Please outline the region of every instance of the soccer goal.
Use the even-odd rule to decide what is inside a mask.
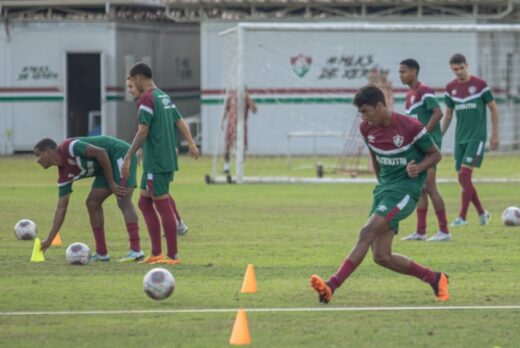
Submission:
[[[351,102],[356,90],[367,83],[376,83],[384,92],[388,103],[395,111],[404,113],[404,98],[408,89],[400,81],[398,71],[400,61],[407,58],[415,58],[421,65],[419,79],[434,89],[442,109],[446,84],[455,78],[447,61],[455,53],[463,53],[468,60],[470,73],[486,80],[498,103],[500,114],[500,153],[509,154],[520,150],[520,35],[520,25],[478,24],[387,24],[365,23],[336,24],[330,23],[241,23],[221,33],[206,54],[211,54],[215,62],[212,68],[217,70],[209,84],[220,87],[203,91],[203,111],[207,128],[205,132],[206,151],[213,154],[212,170],[207,182],[234,182],[238,183],[343,182],[365,180],[363,176],[371,170],[366,150],[358,131],[359,117]],[[452,153],[455,125],[455,116],[451,126],[443,141],[443,153]]]

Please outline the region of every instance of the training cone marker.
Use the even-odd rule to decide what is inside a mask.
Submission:
[[[61,237],[59,233],[59,231],[54,238],[51,244],[51,246],[57,247],[61,247],[62,246],[62,242]]]
[[[244,309],[240,309],[237,314],[234,324],[229,343],[232,345],[248,345],[252,343],[250,335],[246,313]]]
[[[34,244],[31,258],[31,262],[41,262],[45,261],[43,252],[41,249],[41,243],[39,238],[35,238],[35,240]]]
[[[257,288],[256,277],[254,267],[251,263],[247,267],[246,273],[244,279],[243,285],[242,286],[241,293],[255,293],[257,292]]]

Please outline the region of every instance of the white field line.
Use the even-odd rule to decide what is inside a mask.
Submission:
[[[520,305],[508,305],[486,306],[470,305],[468,306],[438,306],[398,307],[306,307],[284,308],[256,308],[246,309],[247,312],[365,312],[377,312],[386,311],[390,312],[397,311],[435,311],[466,310],[520,310]],[[214,309],[208,308],[206,309],[169,309],[143,310],[90,310],[80,311],[30,311],[8,312],[0,312],[0,317],[17,316],[43,316],[47,315],[51,316],[68,315],[116,315],[139,314],[174,314],[193,313],[197,314],[224,313],[235,313],[239,308],[230,308]]]

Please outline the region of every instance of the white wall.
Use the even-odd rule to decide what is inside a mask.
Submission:
[[[325,103],[324,98],[352,98],[355,90],[367,83],[366,77],[360,76],[349,78],[342,77],[346,70],[352,71],[359,67],[328,63],[329,59],[335,57],[352,57],[363,60],[367,70],[372,67],[387,70],[395,91],[394,95],[398,100],[395,105],[395,111],[404,112],[403,100],[407,87],[401,84],[398,73],[399,62],[406,58],[415,58],[421,65],[420,79],[433,88],[442,89],[454,78],[448,64],[450,56],[457,52],[464,53],[470,62],[477,62],[477,35],[470,33],[432,33],[288,32],[255,31],[245,33],[245,82],[249,89],[257,89],[259,93],[253,93],[253,98],[281,98],[286,101],[274,103],[267,101],[258,103],[258,114],[249,118],[249,154],[285,155],[287,148],[287,132],[306,130],[326,130],[350,132],[356,111],[350,102],[336,103]],[[219,23],[205,22],[201,27],[202,82],[203,96],[202,114],[203,130],[203,151],[212,154],[217,143],[223,143],[219,138],[223,137],[220,127],[223,105],[209,102],[223,97],[210,94],[207,90],[219,90],[233,84],[232,79],[226,76],[226,68],[223,62],[230,61],[235,54],[226,43],[226,39],[217,34],[223,30],[232,27],[234,23]],[[301,78],[296,75],[290,63],[290,58],[302,54],[312,59],[309,72]],[[321,140],[318,151],[325,154],[340,154],[343,143],[337,139]],[[294,153],[311,154],[313,150],[312,142],[301,139]],[[306,97],[317,98],[324,103],[289,103],[288,98],[299,100]],[[324,69],[339,68],[335,78],[321,78]],[[445,139],[446,150],[452,148],[454,123]],[[284,89],[284,93],[273,93],[265,90]],[[327,93],[327,88],[337,92]],[[348,89],[338,94],[338,89]],[[298,89],[293,94],[289,89]]]

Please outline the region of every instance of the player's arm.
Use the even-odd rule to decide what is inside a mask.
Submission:
[[[105,150],[105,149],[89,144],[86,148],[85,155],[86,153],[86,157],[96,159],[102,168],[106,179],[109,186],[113,193],[119,196],[125,196],[126,190],[115,183],[112,167],[110,160]]]
[[[492,129],[492,134],[490,140],[490,149],[493,150],[497,149],[499,144],[498,130],[499,128],[499,118],[498,109],[495,101],[493,100],[486,104],[491,113]]]
[[[47,238],[41,242],[41,250],[44,251],[49,248],[56,235],[60,229],[64,221],[66,215],[67,209],[69,203],[70,193],[69,193],[59,198],[56,210],[54,216],[53,224]]]
[[[149,127],[147,124],[139,123],[138,130],[133,140],[132,144],[130,148],[125,155],[123,163],[121,167],[121,174],[123,178],[128,178],[130,174],[129,172],[130,162],[133,155],[141,148],[145,141],[148,135]]]
[[[377,178],[379,181],[379,176],[380,172],[379,170],[379,166],[377,162],[375,153],[374,152],[370,150],[369,152],[371,157],[370,156],[372,164],[372,165]]]
[[[436,107],[433,109],[432,116],[426,126],[427,130],[431,133],[435,128],[440,121],[443,115],[440,107]]]
[[[449,107],[446,108],[446,113],[443,118],[442,129],[442,135],[444,136],[451,123],[453,115],[453,109]]]
[[[178,128],[188,142],[189,150],[190,155],[195,158],[197,158],[200,154],[199,150],[193,139],[190,131],[186,123],[183,118],[179,118],[176,122]]]
[[[408,163],[407,168],[407,172],[410,177],[413,178],[417,177],[420,173],[427,170],[437,164],[442,159],[442,155],[436,145],[432,143],[430,147],[424,150],[426,155],[421,162],[417,163],[413,160]]]

